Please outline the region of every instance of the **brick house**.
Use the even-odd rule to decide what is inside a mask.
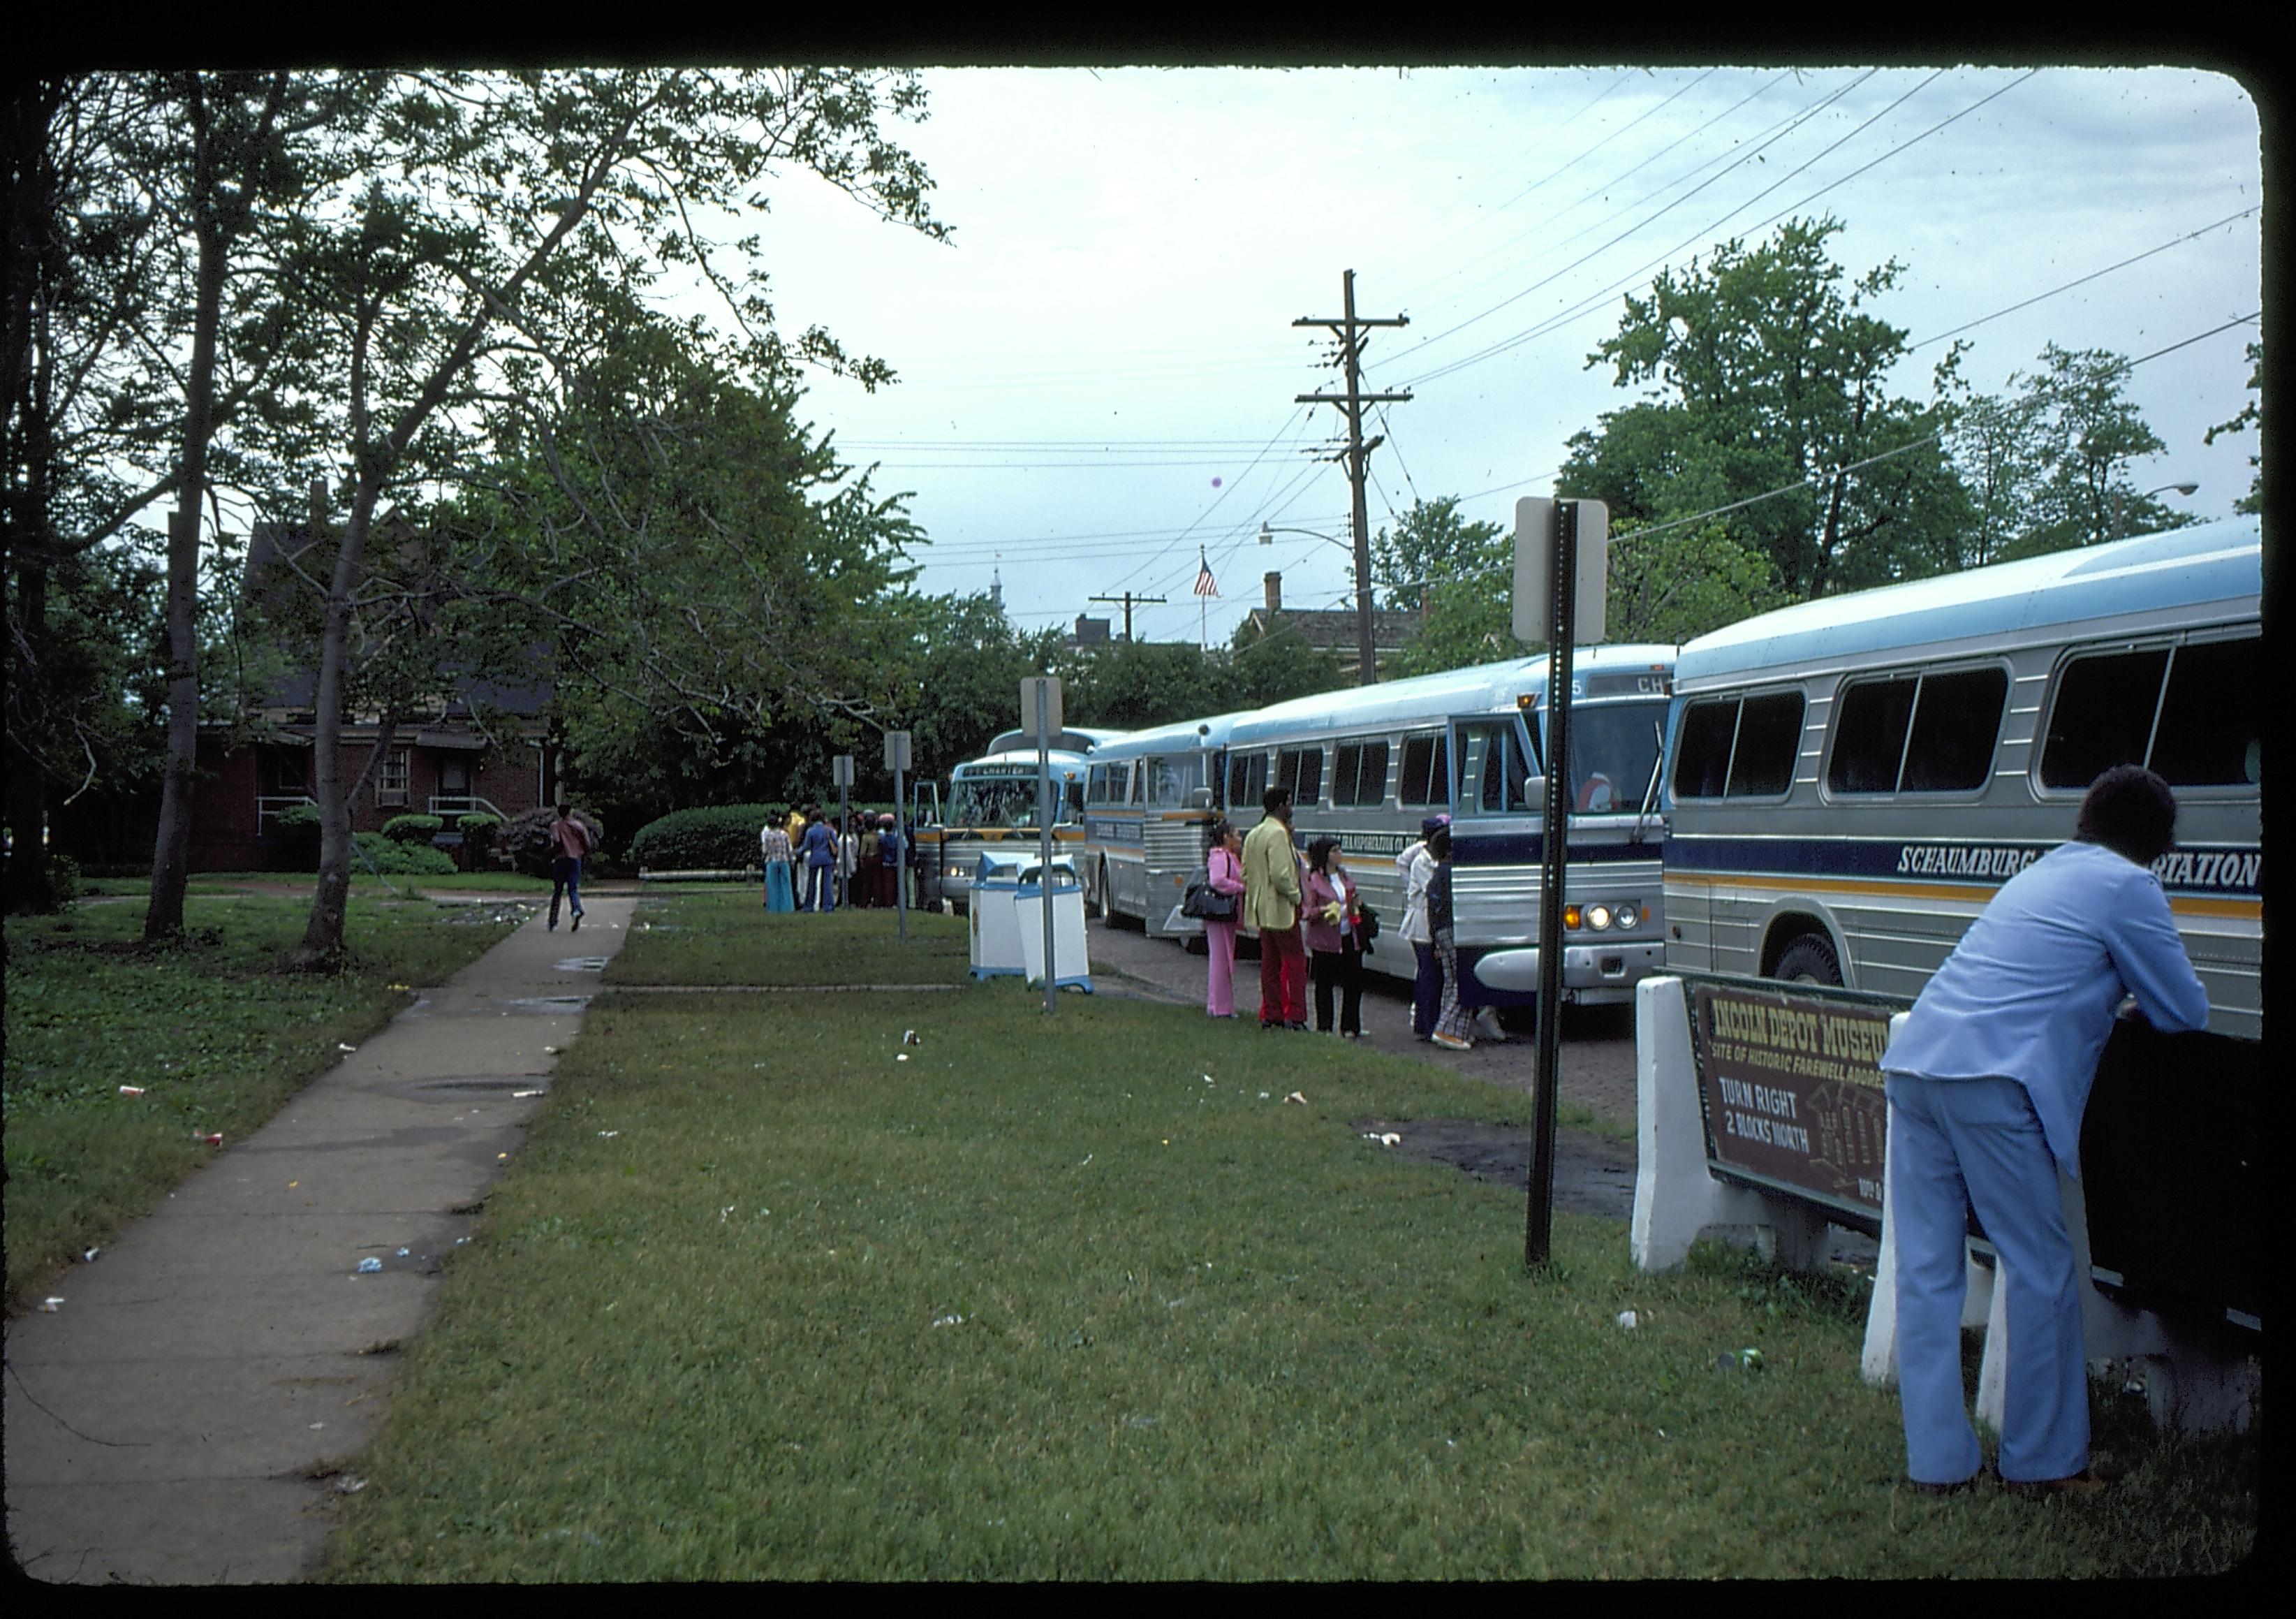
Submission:
[[[1358,614],[1353,607],[1333,610],[1285,608],[1283,604],[1281,572],[1268,571],[1264,576],[1265,606],[1250,610],[1247,620],[1263,635],[1282,625],[1295,629],[1311,646],[1328,654],[1351,678],[1360,671]],[[1373,612],[1374,670],[1382,671],[1386,663],[1422,627],[1421,615],[1414,612],[1375,608]]]
[[[458,676],[420,712],[401,714],[389,753],[352,799],[353,830],[379,832],[393,817],[411,813],[438,814],[447,825],[441,845],[457,851],[463,840],[455,828],[459,815],[484,811],[506,820],[551,801],[557,788],[557,760],[546,718],[555,686],[545,673],[520,685]],[[287,673],[260,699],[253,740],[244,726],[202,725],[199,740],[190,864],[193,872],[283,869],[308,862],[309,840],[283,834],[276,819],[282,810],[313,800],[316,667]],[[243,597],[253,598],[282,552],[291,555],[311,542],[311,530],[258,528],[250,538]],[[373,757],[381,716],[357,713],[342,729],[341,777],[347,785],[357,782]],[[481,710],[493,720],[493,736],[477,722]]]

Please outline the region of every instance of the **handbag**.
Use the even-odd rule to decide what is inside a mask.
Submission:
[[[1236,918],[1235,897],[1221,893],[1211,887],[1207,868],[1192,879],[1186,886],[1180,908],[1182,915],[1200,920],[1230,922]]]
[[[1379,934],[1380,925],[1377,913],[1367,906],[1359,906],[1357,914],[1356,932],[1363,952],[1366,954],[1373,953],[1373,942]]]

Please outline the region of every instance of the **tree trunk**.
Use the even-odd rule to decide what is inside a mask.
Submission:
[[[168,744],[144,940],[152,943],[182,934],[195,780],[199,693],[196,620],[201,509],[205,492],[205,465],[212,424],[214,370],[227,239],[214,217],[213,147],[204,141],[193,193],[199,243],[193,346],[185,387],[184,437],[181,459],[180,505],[170,518],[168,606]],[[204,126],[196,84],[192,99],[194,122]]]
[[[46,773],[12,724],[8,746],[7,822],[11,835],[4,879],[6,909],[12,914],[52,912],[58,907],[45,856]],[[18,575],[17,622],[12,626],[16,653],[12,658],[11,703],[27,705],[21,718],[27,732],[41,707],[38,693],[47,672],[35,662],[45,642],[46,578],[45,565],[20,556],[10,559]]]
[[[365,540],[380,491],[379,480],[371,472],[363,475],[340,540],[324,622],[315,717],[313,788],[322,818],[318,883],[304,938],[290,960],[293,971],[332,972],[340,969],[354,845],[351,826],[351,795],[343,779],[341,754],[348,633]]]
[[[53,253],[56,182],[50,133],[62,92],[53,81],[44,81],[14,97],[8,121],[4,379],[0,406],[7,411],[8,466],[5,529],[9,567],[16,578],[15,610],[10,625],[6,816],[11,839],[1,883],[9,913],[53,911],[56,903],[45,855],[45,777],[33,741],[46,716],[46,589],[53,535],[49,475],[53,458],[49,379],[41,316]]]

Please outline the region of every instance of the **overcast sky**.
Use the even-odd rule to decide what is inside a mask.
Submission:
[[[1385,411],[1368,505],[1374,530],[1417,497],[1464,496],[1466,514],[1510,525],[1517,496],[1549,493],[1569,436],[1632,399],[1585,357],[1617,325],[1623,296],[1731,235],[1759,240],[1786,214],[1836,215],[1835,259],[1855,275],[1894,257],[1904,273],[1876,308],[1916,345],[1893,386],[1923,398],[1955,329],[1972,343],[1964,374],[1989,392],[2033,366],[2045,342],[2144,357],[2260,310],[2260,170],[2257,110],[2233,78],[2181,69],[1618,69],[929,70],[930,119],[904,136],[932,171],[948,246],[885,226],[820,185],[783,184],[761,226],[779,319],[791,331],[818,323],[902,377],[873,396],[834,378],[816,381],[805,408],[856,463],[881,462],[880,488],[912,491],[928,591],[980,591],[999,573],[1007,612],[1030,629],[1122,611],[1087,598],[1128,591],[1168,601],[1135,612],[1142,638],[1194,640],[1199,547],[1218,582],[1209,634],[1222,642],[1279,569],[1287,605],[1337,606],[1349,599],[1348,482],[1327,454],[1344,434],[1341,411],[1293,404],[1295,394],[1341,390],[1325,333],[1291,323],[1341,314],[1342,271],[1355,269],[1358,314],[1411,319],[1370,336],[1365,385],[1416,396]],[[2128,390],[2168,450],[2138,470],[2140,487],[2197,480],[2191,511],[2222,516],[2248,488],[2255,434],[2201,443],[2245,402],[2251,320],[2139,365]],[[1262,522],[1332,537],[1288,534],[1256,544]]]

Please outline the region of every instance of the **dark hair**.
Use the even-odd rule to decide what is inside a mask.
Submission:
[[[1319,835],[1308,843],[1307,852],[1311,868],[1318,872],[1327,872],[1329,859],[1341,846],[1341,839],[1328,835]]]
[[[2168,783],[2155,772],[2129,763],[2110,768],[2097,777],[2087,791],[2078,815],[2075,840],[2107,847],[2135,863],[2148,867],[2171,846],[2177,809]]]
[[[555,814],[561,818],[568,818],[570,814],[570,807],[565,801],[560,801],[554,805]]]
[[[1451,835],[1449,827],[1446,826],[1436,828],[1426,839],[1426,847],[1431,857],[1439,861],[1447,859],[1450,853]]]
[[[1213,820],[1209,826],[1207,831],[1207,851],[1220,845],[1234,830],[1233,824],[1224,817]]]
[[[1278,785],[1269,787],[1264,792],[1262,800],[1264,812],[1272,815],[1277,813],[1279,809],[1287,810],[1292,805],[1293,794],[1291,789]]]

